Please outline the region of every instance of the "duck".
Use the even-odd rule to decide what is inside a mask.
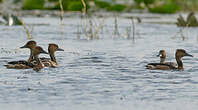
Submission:
[[[38,71],[45,67],[45,66],[40,59],[39,56],[41,53],[45,54],[49,54],[44,50],[43,49],[43,48],[39,46],[36,46],[33,50],[33,54],[32,52],[35,62],[33,64],[33,70]]]
[[[30,62],[23,60],[18,61],[14,61],[11,63],[6,64],[8,65],[3,65],[5,66],[9,69],[25,69],[36,68],[37,65],[40,65],[40,63],[38,59],[38,55],[41,53],[48,54],[47,52],[42,49],[42,47],[38,46],[36,46],[36,47],[32,49],[32,56],[36,62]]]
[[[30,50],[30,55],[27,61],[25,60],[14,61],[8,62],[8,65],[5,65],[6,67],[10,68],[14,67],[12,66],[16,64],[21,64],[20,68],[21,67],[21,69],[29,68],[29,66],[33,66],[31,65],[31,61],[33,61],[33,53],[32,55],[33,51],[34,47],[35,48],[37,44],[36,41],[30,40],[32,41],[29,41],[23,46],[19,48],[29,48]],[[24,67],[22,67],[23,63],[24,65]],[[28,65],[28,68],[27,66]]]
[[[160,63],[172,65],[172,66],[177,67],[177,64],[174,62],[166,62],[166,54],[165,50],[160,50],[158,55],[156,56],[159,57],[160,57]]]
[[[186,50],[182,49],[177,49],[175,54],[175,58],[177,63],[177,66],[176,67],[172,65],[164,63],[150,63],[146,65],[147,70],[148,69],[157,70],[184,70],[183,63],[181,59],[185,56],[194,57],[192,55],[186,52]]]
[[[47,67],[57,67],[58,65],[58,63],[55,56],[55,52],[58,51],[64,51],[64,49],[58,48],[60,47],[56,44],[52,43],[50,43],[48,47],[48,52],[50,56],[50,58],[44,58],[46,57],[40,58],[43,64]]]

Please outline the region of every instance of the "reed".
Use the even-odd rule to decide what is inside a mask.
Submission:
[[[89,36],[86,38],[89,40],[93,40],[93,23],[91,19],[89,19],[89,31],[88,32]]]
[[[130,30],[131,27],[127,27],[126,30],[126,38],[129,39],[130,39],[130,35],[131,37],[130,32],[131,28]]]
[[[79,26],[81,25],[78,25],[77,30],[77,38],[80,39],[81,37],[81,35],[79,34],[81,34]]]
[[[101,29],[102,30],[104,26],[105,19],[103,19],[98,25],[95,30],[94,34],[94,38],[99,39],[99,35],[98,35]]]
[[[120,35],[118,28],[118,24],[117,17],[115,17],[114,22],[114,35]]]
[[[82,18],[81,16],[81,20],[82,28],[81,26],[82,30],[82,33],[84,33],[86,37],[87,39],[89,35],[88,36],[87,29],[87,22],[86,24],[87,20],[85,16],[83,16]]]
[[[86,13],[86,4],[84,0],[81,0],[81,1],[83,5],[83,7],[82,12],[84,16]]]
[[[132,36],[133,34],[132,39],[135,40],[135,26],[134,22],[133,17],[131,19],[131,23],[132,27],[131,25],[132,29],[132,33],[133,31]]]
[[[81,27],[80,27],[83,32],[82,32],[85,36],[87,40],[99,39],[100,38],[99,35],[100,31],[103,29],[104,25],[104,21],[105,19],[102,20],[98,23],[99,20],[95,20],[98,22],[93,22],[94,20],[93,18],[89,17],[85,19],[80,20],[82,21],[82,23]],[[80,37],[79,32],[80,34],[79,27],[78,25],[77,32],[77,38],[80,38],[79,35]]]
[[[60,10],[61,8],[60,17],[61,25],[63,25],[63,19],[64,11],[62,3],[62,0],[59,0]]]
[[[181,30],[179,32],[181,37],[184,42],[185,38],[185,37],[183,33],[183,29],[179,29]]]
[[[32,39],[32,36],[30,32],[26,26],[26,25],[22,19],[23,18],[19,18],[19,19],[22,24],[22,25],[24,28],[26,32],[28,39]]]

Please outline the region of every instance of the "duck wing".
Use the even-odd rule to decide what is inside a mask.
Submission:
[[[9,69],[27,69],[32,68],[35,66],[30,62],[28,62],[24,60],[18,60],[20,61],[15,61],[7,62],[9,63],[3,66],[5,66]]]
[[[177,67],[177,64],[174,62],[166,62],[165,64],[171,65],[175,67]]]
[[[18,61],[14,61],[8,62],[8,65],[15,65],[19,64],[28,66],[33,67],[34,65],[30,62],[28,62],[24,60],[20,60]]]
[[[146,65],[146,68],[149,69],[153,69],[164,70],[177,69],[175,66],[169,64],[157,63],[150,63]]]

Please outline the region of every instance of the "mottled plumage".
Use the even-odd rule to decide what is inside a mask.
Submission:
[[[58,66],[58,62],[56,61],[55,52],[58,51],[65,51],[63,49],[59,48],[57,44],[49,44],[48,49],[48,53],[49,51],[50,58],[40,58],[42,62],[45,66],[46,67],[57,67]]]
[[[36,71],[38,71],[43,68],[45,67],[41,60],[40,61],[39,56],[41,53],[45,54],[49,54],[47,52],[43,50],[40,46],[37,46],[33,51],[33,55],[34,59],[36,62],[34,65],[33,69]]]
[[[174,67],[177,67],[177,64],[174,62],[166,62],[166,54],[165,50],[160,50],[158,55],[156,56],[160,57],[160,63],[171,65]]]
[[[8,64],[7,65],[3,65],[10,69],[28,69],[33,67],[34,66],[31,62],[33,59],[33,50],[36,46],[36,42],[31,40],[32,41],[29,41],[23,46],[19,48],[29,48],[30,50],[30,56],[28,60],[27,61],[23,60],[15,61],[8,62]]]
[[[183,69],[183,64],[181,58],[185,56],[188,56],[193,57],[193,56],[189,54],[183,49],[177,49],[175,55],[175,56],[177,63],[178,66],[176,67],[170,64],[162,63],[150,63],[146,65],[147,70],[148,69],[161,70],[173,70],[171,69],[183,70],[184,68]]]
[[[41,61],[40,63],[40,61],[39,57],[38,57],[40,53],[49,54],[43,50],[40,46],[36,46],[32,51],[32,56],[34,57],[35,61],[36,62],[30,62],[22,60],[18,61],[7,62],[9,63],[7,65],[3,65],[5,66],[9,69],[26,69],[33,68],[33,69],[38,71],[39,70],[43,68],[44,67],[44,63],[43,65]]]

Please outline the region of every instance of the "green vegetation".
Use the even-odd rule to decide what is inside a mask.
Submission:
[[[195,16],[194,12],[190,12],[192,13],[189,13],[186,20],[182,17],[184,16],[179,15],[179,17],[177,19],[177,24],[176,22],[177,26],[186,27],[198,27],[198,20]]]
[[[133,0],[135,2],[131,2],[132,0],[128,0],[129,2],[125,2],[127,4],[119,4],[115,1],[120,1],[118,0],[108,0],[110,1],[104,0],[85,0],[87,8],[87,11],[90,7],[90,11],[95,12],[93,11],[97,11],[101,9],[108,11],[115,11],[119,12],[124,11],[130,12],[131,10],[136,9],[142,10],[147,9],[151,12],[154,13],[174,13],[180,11],[198,11],[198,0]],[[60,9],[60,7],[59,0],[13,0],[13,3],[21,3],[22,5],[22,9],[28,10],[39,9],[61,10]],[[81,0],[62,0],[63,9],[66,11],[82,11],[83,7],[83,5],[81,2]],[[0,2],[6,1],[4,0],[0,0]]]
[[[23,9],[27,10],[38,9],[43,9],[44,7],[45,0],[23,0],[22,5],[23,3]]]
[[[107,8],[111,6],[111,4],[107,2],[95,0],[96,1],[94,1],[96,6],[100,8]]]
[[[81,1],[76,1],[74,2],[70,2],[68,5],[68,6],[67,10],[72,11],[81,11],[83,8],[83,3],[82,5]]]
[[[177,4],[171,3],[167,3],[169,4],[165,4],[158,6],[156,6],[152,8],[149,8],[149,11],[153,13],[171,13],[169,14],[174,13],[179,10],[179,6]]]
[[[144,3],[146,5],[152,4],[156,1],[154,0],[133,0],[138,4]]]
[[[63,9],[69,11],[82,11],[83,5],[81,1],[82,0],[62,0]],[[56,1],[56,6],[52,9],[58,9],[59,11],[60,7],[59,0],[50,0],[52,1]],[[87,5],[87,10],[89,7],[87,3]]]
[[[143,8],[148,8],[150,12],[155,13],[163,13],[161,14],[166,13],[174,13],[180,9],[180,5],[179,7],[178,2],[177,0],[135,0],[135,1],[140,7],[140,4],[144,3],[146,7]]]
[[[113,5],[107,8],[108,11],[115,11],[120,12],[125,10],[126,8],[126,6],[121,4],[117,4]]]

